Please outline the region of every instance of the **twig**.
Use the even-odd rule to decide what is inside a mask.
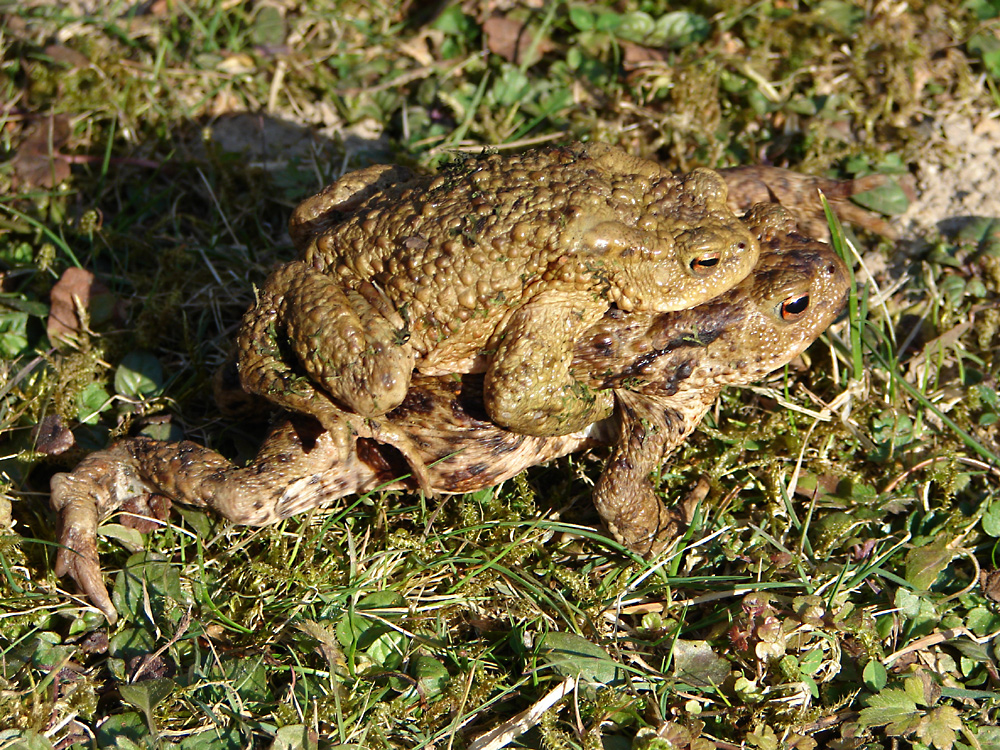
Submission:
[[[562,682],[529,708],[490,731],[475,738],[469,745],[469,750],[497,750],[508,745],[515,739],[526,732],[540,721],[541,716],[557,702],[574,690],[578,680],[571,676],[565,678]]]
[[[907,469],[882,490],[882,492],[889,492],[894,489],[910,475],[928,466],[943,461],[950,460],[954,457],[948,456],[940,456],[933,458],[927,459]],[[996,468],[980,460],[962,456],[958,456],[954,459],[959,462],[991,473],[1000,478],[1000,471]]]
[[[933,646],[955,639],[960,636],[965,636],[979,644],[985,644],[1000,634],[1000,630],[982,637],[976,637],[974,633],[965,627],[959,627],[938,632],[922,637],[891,654],[881,661],[887,666],[898,658],[911,652],[928,649]]]

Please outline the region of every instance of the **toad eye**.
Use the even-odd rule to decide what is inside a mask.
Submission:
[[[797,295],[786,299],[781,303],[780,310],[780,314],[783,320],[790,322],[795,320],[802,316],[809,308],[810,298],[808,293]]]
[[[697,275],[708,273],[713,267],[717,266],[720,261],[720,255],[717,251],[699,256],[693,259],[690,263],[691,270]]]

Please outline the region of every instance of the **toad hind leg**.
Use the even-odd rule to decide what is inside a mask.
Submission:
[[[837,180],[798,173],[783,168],[763,166],[743,166],[719,170],[729,187],[729,207],[739,215],[751,208],[754,204],[776,202],[788,209],[796,219],[799,231],[811,237],[828,238],[829,232],[826,217],[817,191],[822,191],[839,218],[889,238],[895,237],[896,231],[875,212],[864,209],[850,200],[852,196],[881,186],[889,180],[885,175],[875,174],[851,180]]]
[[[553,436],[570,434],[608,415],[612,405],[611,392],[597,390],[575,379],[571,369],[575,341],[604,314],[606,308],[594,304],[592,295],[544,292],[537,295],[526,305],[514,312],[501,333],[486,373],[484,384],[484,400],[487,411],[494,422],[514,432],[537,436]]]
[[[128,463],[129,454],[120,444],[88,456],[72,473],[57,473],[51,479],[51,503],[59,518],[59,541],[62,546],[57,553],[55,565],[56,576],[70,575],[90,601],[102,611],[111,625],[118,619],[101,574],[96,541],[99,522],[123,503],[128,495],[136,491],[138,480]]]
[[[265,525],[355,492],[368,491],[379,483],[378,472],[359,459],[352,434],[345,423],[339,433],[323,430],[312,419],[288,419],[275,426],[256,459],[246,467],[236,467],[220,454],[191,442],[167,443],[139,437],[127,440],[85,458],[72,473],[58,473],[51,479],[52,505],[60,516],[59,549],[54,570],[58,576],[69,574],[112,625],[118,617],[101,575],[96,539],[99,522],[132,498],[144,499],[155,492],[185,504],[212,508],[236,524]]]

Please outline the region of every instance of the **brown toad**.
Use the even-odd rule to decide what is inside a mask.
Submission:
[[[827,219],[817,192],[822,192],[840,220],[855,223],[872,232],[891,238],[895,236],[895,231],[885,220],[851,201],[852,196],[883,186],[887,180],[886,175],[874,174],[850,180],[840,180],[802,174],[783,168],[763,166],[738,166],[718,170],[728,185],[730,209],[741,215],[757,203],[777,203],[786,208],[795,220],[799,232],[809,237],[828,238]]]
[[[593,421],[610,407],[610,394],[599,394],[570,372],[574,342],[609,310],[668,312],[693,307],[732,287],[749,273],[759,255],[756,240],[727,206],[727,183],[715,172],[702,168],[680,178],[656,164],[604,144],[577,144],[511,156],[489,155],[456,163],[435,176],[416,176],[401,167],[378,166],[349,174],[297,208],[289,226],[302,257],[275,270],[244,320],[237,347],[243,387],[290,410],[314,414],[326,425],[342,419],[342,408],[364,417],[383,415],[404,400],[413,370],[426,375],[483,372],[486,409],[495,423],[534,436],[567,434]]]
[[[394,410],[368,424],[385,423],[427,467],[427,482],[438,493],[460,493],[491,486],[531,466],[594,444],[612,442],[613,453],[593,493],[600,514],[618,541],[643,554],[658,550],[677,530],[677,521],[658,499],[648,477],[666,451],[675,448],[693,430],[724,385],[751,382],[792,359],[813,341],[840,311],[847,286],[847,270],[829,247],[794,233],[783,209],[763,205],[749,212],[747,222],[759,237],[764,252],[750,277],[728,292],[693,309],[668,313],[610,311],[577,342],[569,370],[590,388],[613,392],[618,405],[616,415],[567,436],[528,436],[499,428],[484,413],[482,377],[468,374],[465,378],[416,376],[404,401]],[[187,504],[209,506],[236,523],[263,525],[330,502],[345,495],[386,486],[412,488],[414,481],[395,479],[407,471],[373,433],[357,434],[342,423],[326,430],[311,417],[296,415],[278,421],[254,463],[240,468],[215,452],[189,442],[164,443],[142,438],[127,440],[85,459],[72,474],[57,474],[52,481],[54,507],[60,512],[62,549],[57,559],[57,574],[70,573],[111,622],[117,616],[106,591],[96,555],[97,523],[130,498],[146,499],[153,492]]]

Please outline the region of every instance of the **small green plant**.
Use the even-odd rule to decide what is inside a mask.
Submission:
[[[477,737],[518,724],[522,746],[707,750],[711,747],[801,748],[882,746],[968,750],[999,747],[995,584],[1000,545],[997,336],[1000,329],[1000,217],[984,216],[906,246],[847,234],[832,221],[832,241],[855,276],[846,313],[802,359],[751,389],[725,391],[703,425],[652,478],[688,526],[673,548],[652,561],[629,554],[600,531],[588,495],[601,463],[585,453],[538,467],[497,488],[461,497],[375,492],[262,529],[233,529],[196,507],[136,523],[134,508],[104,521],[99,546],[120,622],[112,629],[53,569],[55,516],[46,503],[49,478],[126,433],[206,444],[238,462],[256,453],[267,425],[223,415],[210,393],[241,316],[271,267],[294,254],[284,227],[295,203],[349,169],[389,161],[447,176],[471,168],[478,153],[580,139],[609,141],[678,169],[765,163],[818,174],[889,177],[854,202],[888,216],[908,209],[918,162],[947,149],[936,129],[956,113],[988,132],[1000,62],[996,0],[884,5],[846,2],[674,4],[651,0],[485,5],[302,0],[239,4],[192,0],[171,5],[17,3],[5,8],[0,35],[0,218],[0,745],[31,748],[468,747]]]

